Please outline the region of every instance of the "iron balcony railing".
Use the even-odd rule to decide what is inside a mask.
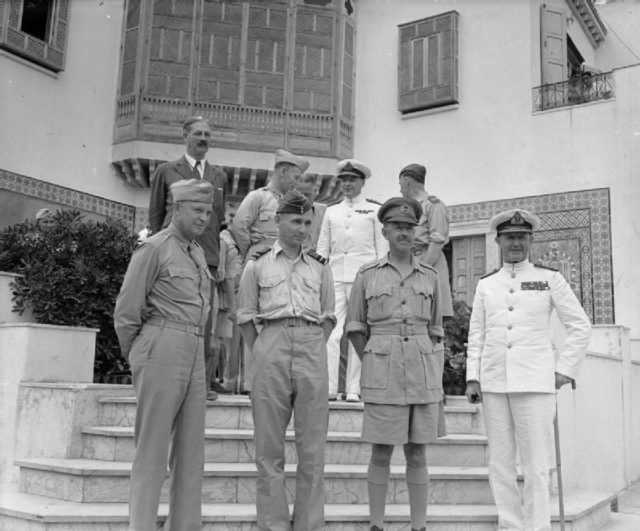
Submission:
[[[534,112],[582,104],[596,101],[609,99],[614,96],[613,73],[609,72],[597,74],[589,72],[583,72],[572,76],[567,81],[539,86],[532,89]]]

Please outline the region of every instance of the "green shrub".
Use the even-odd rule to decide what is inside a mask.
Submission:
[[[67,210],[54,213],[54,225],[42,231],[29,221],[9,227],[0,233],[0,270],[25,275],[12,283],[14,310],[21,312],[30,307],[37,322],[43,324],[81,326],[99,328],[97,336],[94,381],[104,381],[107,374],[127,370],[128,366],[120,354],[118,342],[113,326],[113,311],[121,283],[137,239],[121,221],[110,218],[103,222],[86,221],[78,210]]]
[[[466,386],[466,344],[468,339],[469,323],[471,312],[471,308],[465,301],[459,300],[454,300],[453,304],[454,316],[445,320],[444,324],[445,338],[445,356],[443,376],[443,387],[446,394],[451,395],[456,395],[463,394]]]

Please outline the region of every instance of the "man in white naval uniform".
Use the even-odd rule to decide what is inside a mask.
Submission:
[[[328,373],[329,379],[329,399],[336,399],[338,391],[338,384],[340,357],[340,341],[343,333],[349,297],[356,274],[362,265],[382,257],[388,252],[388,243],[382,235],[382,226],[377,217],[379,205],[363,198],[361,192],[366,180],[372,175],[370,169],[361,162],[350,158],[337,163],[337,177],[340,179],[344,198],[340,203],[327,208],[322,224],[316,250],[318,254],[327,259],[333,275],[335,291],[335,312],[337,323],[327,343]],[[360,376],[361,362],[350,343],[348,349],[346,384],[346,400],[358,402],[360,393]]]
[[[564,385],[573,382],[588,346],[591,326],[589,320],[569,285],[558,271],[534,264],[528,260],[533,231],[539,227],[539,218],[524,210],[511,210],[497,215],[490,222],[491,229],[497,232],[496,241],[500,248],[503,264],[501,268],[483,277],[476,287],[469,329],[467,359],[467,397],[472,402],[482,401],[489,446],[489,472],[494,499],[498,510],[499,529],[537,531],[551,530],[548,484],[547,440],[550,436],[555,409],[555,391]],[[550,317],[554,308],[567,332],[565,345],[560,353],[553,350],[550,329]],[[517,487],[516,450],[520,455],[524,478],[523,504]]]

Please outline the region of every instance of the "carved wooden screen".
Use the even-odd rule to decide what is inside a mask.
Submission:
[[[293,110],[311,111],[321,113],[327,113],[331,112],[332,102],[333,39],[334,19],[330,13],[319,13],[303,8],[297,8],[295,34],[295,58],[294,71]]]

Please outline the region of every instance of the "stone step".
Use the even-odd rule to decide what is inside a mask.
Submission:
[[[205,426],[210,428],[233,429],[252,429],[253,423],[249,398],[241,395],[222,395],[215,401],[207,401]],[[469,404],[465,397],[448,397],[445,412],[448,433],[471,433],[484,434],[484,429],[478,405]],[[136,397],[106,397],[99,398],[100,410],[97,422],[101,425],[128,426],[135,426]],[[363,404],[340,401],[330,402],[329,431],[349,431],[360,432],[362,425],[362,414]]]
[[[456,466],[486,466],[488,457],[486,435],[450,434],[427,446],[427,457],[429,465]],[[83,428],[83,457],[111,461],[132,461],[135,451],[133,436],[134,432],[132,427],[105,426]],[[253,462],[255,453],[253,433],[250,429],[216,429],[206,428],[205,433],[205,461],[222,463],[245,462]],[[368,464],[370,455],[370,444],[361,441],[359,432],[351,432],[329,431],[325,451],[325,463],[330,464]],[[293,463],[297,460],[293,430],[286,433],[285,454],[286,461]],[[404,464],[404,455],[402,449],[397,447],[392,457],[392,464]]]
[[[33,458],[16,461],[16,465],[20,466],[20,488],[22,492],[79,502],[126,502],[128,498],[131,463],[80,459]],[[492,504],[493,500],[488,481],[488,470],[484,467],[448,467],[430,466],[429,471],[430,484],[429,503],[438,504]],[[204,470],[204,477],[202,501],[208,503],[255,503],[257,469],[253,463],[206,463]],[[367,465],[343,465],[326,465],[324,471],[326,504],[355,504],[367,502]],[[405,466],[392,466],[387,503],[405,504],[409,502],[405,479]],[[290,499],[295,490],[295,464],[285,466],[286,486]],[[168,482],[164,483],[161,501],[168,501]]]
[[[0,529],[11,531],[127,531],[128,505],[124,503],[79,503],[20,493],[0,493]],[[429,531],[495,531],[497,524],[496,507],[489,505],[442,505],[428,506],[427,524]],[[602,493],[566,492],[565,497],[565,515],[568,531],[594,531],[602,529],[611,520],[610,505],[613,497]],[[257,531],[254,504],[203,504],[203,531]],[[368,531],[368,506],[364,504],[342,504],[338,505],[326,504],[325,509],[325,531]],[[385,531],[409,531],[409,507],[403,504],[391,504],[386,507]],[[552,507],[553,531],[560,530],[557,504],[554,500]],[[167,504],[161,504],[159,512],[159,523],[164,521],[167,511]]]

